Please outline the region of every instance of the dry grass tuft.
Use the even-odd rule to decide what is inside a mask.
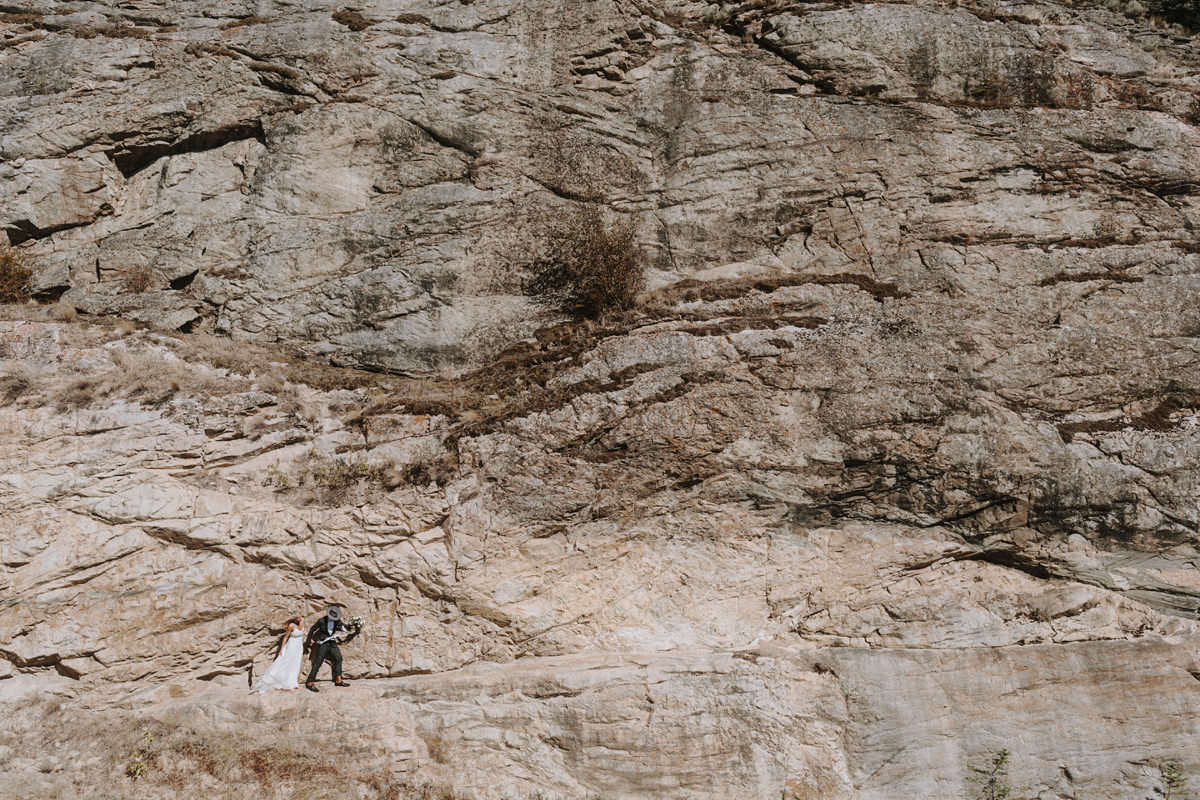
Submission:
[[[0,375],[0,406],[11,405],[33,389],[37,384],[38,376],[33,367],[25,364],[18,364],[16,368],[4,375]]]

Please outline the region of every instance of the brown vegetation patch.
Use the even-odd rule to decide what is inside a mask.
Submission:
[[[101,403],[122,399],[139,402],[149,407],[159,407],[168,403],[178,394],[185,392],[196,396],[217,397],[249,390],[249,381],[212,374],[181,361],[170,360],[148,353],[114,349],[110,354],[114,365],[109,371],[86,377],[39,381],[35,387],[27,387],[12,398],[26,405],[42,404],[54,406],[60,412],[91,407]]]
[[[268,376],[277,380],[306,385],[321,391],[330,391],[376,387],[385,390],[398,384],[402,379],[376,372],[337,366],[307,357],[299,351],[271,348],[249,342],[211,334],[170,333],[170,346],[179,357],[187,361],[205,363],[240,376]]]
[[[589,205],[547,215],[539,240],[534,246],[541,253],[523,268],[531,275],[522,288],[526,295],[559,308],[565,313],[595,319],[611,312],[631,309],[645,282],[644,264],[635,239],[636,227],[632,219],[606,221],[597,208]]]
[[[241,58],[241,54],[223,45],[213,42],[192,42],[185,46],[184,52],[193,56],[198,56],[208,54],[228,57],[235,59]]]
[[[34,379],[28,372],[15,372],[0,376],[0,406],[10,405],[34,387]]]
[[[1066,423],[1061,423],[1056,426],[1063,443],[1070,443],[1076,434],[1086,434],[1119,431],[1129,428],[1130,423],[1121,418],[1085,421]]]
[[[68,29],[69,33],[76,38],[83,39],[89,39],[99,37],[115,38],[152,39],[157,31],[128,25],[102,25],[98,26],[85,26]]]
[[[838,273],[834,274],[790,274],[707,282],[688,279],[674,284],[656,293],[654,298],[667,299],[686,299],[690,298],[714,301],[740,297],[756,292],[769,294],[779,288],[809,285],[846,285],[855,287],[870,294],[877,300],[907,298],[909,294],[900,290],[895,284],[878,281],[867,275],[859,273]]]
[[[156,281],[156,274],[146,266],[139,266],[125,272],[121,280],[121,288],[125,293],[141,294],[152,288]]]
[[[698,336],[725,335],[751,330],[775,330],[786,327],[793,327],[807,329],[815,329],[829,323],[829,319],[814,316],[792,317],[773,315],[772,316],[732,317],[721,319],[705,325],[681,329],[690,334]]]
[[[256,61],[252,61],[247,65],[256,72],[275,74],[291,79],[300,79],[304,75],[297,69],[283,65],[266,62]]]
[[[359,32],[367,29],[377,23],[363,15],[359,12],[352,9],[344,8],[337,11],[332,14],[332,19],[337,22],[347,27],[352,31]]]
[[[1121,272],[1109,271],[1102,272],[1095,271],[1076,273],[1059,273],[1045,278],[1038,282],[1038,287],[1046,287],[1068,282],[1109,281],[1119,283],[1136,283],[1144,281],[1142,277],[1125,274]]]
[[[43,14],[36,12],[23,12],[4,12],[0,13],[0,24],[6,24],[36,26],[40,24],[43,19]]]
[[[1129,429],[1144,431],[1166,432],[1176,429],[1180,423],[1172,417],[1178,412],[1200,408],[1200,392],[1190,391],[1171,392],[1158,400],[1156,404],[1140,414],[1131,414],[1127,417],[1115,417],[1110,419],[1061,423],[1056,426],[1064,443],[1070,443],[1075,435],[1118,431]]]
[[[28,300],[30,296],[29,283],[32,272],[23,253],[8,247],[0,247],[0,303],[19,303]]]
[[[250,16],[242,18],[230,20],[220,25],[219,30],[228,31],[247,26],[270,23],[274,18],[259,16]]]
[[[414,24],[429,25],[431,22],[429,18],[423,15],[414,13],[403,13],[395,16],[394,21],[403,24]]]
[[[389,466],[368,463],[365,459],[338,455],[331,456],[311,451],[294,461],[292,465],[284,468],[274,467],[269,471],[263,483],[280,491],[295,491],[299,500],[329,506],[344,505],[355,494],[369,494],[387,487],[385,482],[389,474]]]
[[[197,723],[194,711],[165,711],[152,718],[114,711],[96,712],[63,707],[58,701],[23,702],[21,719],[0,731],[0,743],[9,755],[8,771],[18,762],[23,764],[25,796],[56,800],[93,797],[96,785],[105,786],[105,795],[135,800],[170,797],[219,797],[228,800],[258,800],[267,796],[307,800],[352,797],[364,800],[456,800],[456,795],[442,785],[413,785],[391,771],[385,750],[359,738],[332,737],[304,733],[306,710],[299,708],[276,712],[271,720],[279,725],[263,725],[251,735],[235,735]],[[16,773],[5,772],[10,781]]]
[[[444,485],[453,480],[457,474],[459,463],[458,454],[452,451],[432,460],[413,463],[405,465],[399,472],[399,477],[401,482],[417,486],[423,486],[431,484]]]
[[[156,31],[131,25],[93,25],[72,27],[64,24],[50,21],[40,12],[12,10],[0,13],[0,24],[20,25],[52,32],[65,32],[76,38],[89,39],[98,37],[121,38],[152,39]]]
[[[1194,394],[1189,397],[1176,395],[1166,397],[1150,410],[1131,419],[1134,427],[1140,430],[1168,431],[1178,426],[1170,419],[1175,412],[1182,411],[1200,406],[1200,396]]]

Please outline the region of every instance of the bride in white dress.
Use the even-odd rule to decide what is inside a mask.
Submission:
[[[298,616],[291,619],[283,635],[279,654],[251,691],[256,692],[263,692],[274,689],[293,690],[298,689],[298,675],[301,667],[303,644],[302,618]]]

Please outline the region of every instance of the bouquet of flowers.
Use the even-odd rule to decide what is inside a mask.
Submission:
[[[352,616],[348,621],[348,626],[355,629],[361,629],[364,625],[364,619],[360,616]]]

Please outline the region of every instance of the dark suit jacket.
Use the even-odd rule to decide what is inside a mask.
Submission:
[[[324,616],[311,626],[305,641],[305,651],[309,651],[330,636],[327,626],[328,618]],[[334,632],[345,631],[351,631],[350,635],[340,640],[341,643],[348,643],[358,634],[358,630],[349,628],[341,621],[335,621],[334,626]]]

